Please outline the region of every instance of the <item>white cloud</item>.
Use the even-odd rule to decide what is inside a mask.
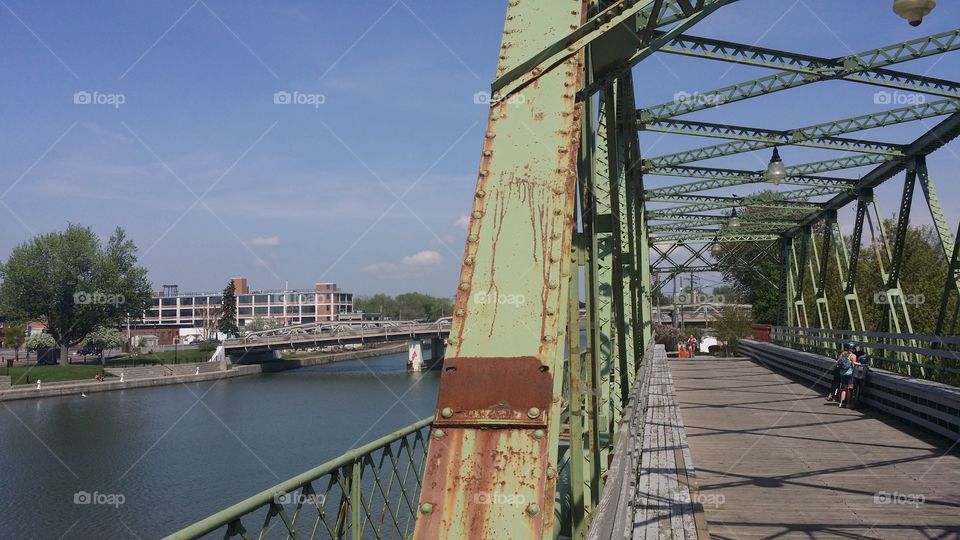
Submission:
[[[380,274],[389,272],[393,271],[396,267],[396,265],[392,263],[375,263],[363,267],[362,270],[369,273],[376,274]]]
[[[456,226],[462,228],[466,228],[469,226],[470,220],[469,216],[463,215],[456,220],[455,225]]]
[[[257,237],[251,240],[249,243],[254,246],[276,246],[280,244],[280,238],[277,236],[270,236],[268,237]]]
[[[401,263],[408,265],[415,265],[419,266],[430,265],[437,265],[441,263],[443,259],[438,252],[430,250],[424,250],[410,256],[403,257]]]

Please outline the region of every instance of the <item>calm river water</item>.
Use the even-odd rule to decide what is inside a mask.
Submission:
[[[68,397],[0,403],[0,539],[83,538],[156,538],[174,531],[342,453],[432,414],[437,394],[439,373],[406,374],[404,353],[278,373],[209,382]],[[76,504],[84,491],[101,504]]]

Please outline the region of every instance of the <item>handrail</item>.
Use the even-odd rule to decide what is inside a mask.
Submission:
[[[379,450],[387,451],[391,444],[401,441],[401,453],[405,438],[414,433],[423,444],[423,459],[425,459],[426,435],[419,433],[433,423],[433,417],[429,417],[362,446],[349,451],[338,457],[239,502],[166,537],[167,540],[173,540],[197,538],[226,526],[225,538],[245,533],[239,519],[259,509],[268,508],[267,522],[275,515],[280,516],[289,533],[288,538],[296,537],[295,530],[296,514],[290,521],[281,505],[282,497],[299,489],[304,489],[303,495],[313,494],[311,483],[328,475],[332,476],[330,485],[338,485],[342,488],[345,482],[337,477],[343,468],[350,468],[350,477],[345,481],[350,485],[341,494],[341,507],[337,515],[336,529],[347,529],[343,514],[346,506],[352,518],[349,526],[363,528],[365,524],[362,514],[370,512],[368,500],[377,493],[362,493],[359,483],[362,471],[357,468],[369,465],[383,467],[384,460],[375,463],[371,456]],[[390,492],[379,485],[380,475],[376,470],[372,473],[380,493],[388,496]],[[413,505],[410,509],[411,520],[415,515],[414,508],[418,497],[417,493],[412,495]],[[312,504],[320,512],[319,519],[323,519],[324,509],[315,500]],[[421,468],[417,473],[417,489],[419,490]],[[297,506],[297,514],[304,505],[302,499]],[[402,495],[406,494],[407,486],[400,485]],[[392,510],[390,501],[386,501],[388,510]],[[264,529],[269,525],[264,521]],[[324,522],[328,530],[331,526]],[[408,448],[408,452],[412,452],[413,448]],[[396,465],[395,460],[388,460]]]

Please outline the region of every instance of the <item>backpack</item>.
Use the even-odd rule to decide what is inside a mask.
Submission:
[[[842,354],[838,359],[835,367],[840,373],[844,373],[852,367],[852,363],[848,354]]]

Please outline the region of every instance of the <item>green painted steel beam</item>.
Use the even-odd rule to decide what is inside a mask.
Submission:
[[[865,154],[851,156],[802,164],[793,166],[786,167],[787,175],[812,175],[820,173],[866,166],[880,164],[892,160],[885,156]]]
[[[673,166],[644,169],[645,174],[660,176],[695,178],[703,178],[707,180],[700,182],[690,182],[655,188],[646,191],[649,196],[678,195],[749,184],[765,183],[769,182],[761,171],[752,171],[698,167]],[[831,186],[845,188],[856,186],[857,181],[852,179],[814,175],[790,175],[781,182],[782,184],[814,187],[823,186]]]
[[[640,110],[639,118],[643,123],[654,119],[669,118],[713,107],[719,104],[726,104],[826,80],[834,80],[845,76],[868,71],[902,62],[944,53],[960,48],[960,29],[866,51],[838,59],[845,69],[829,74],[812,74],[783,71],[756,79],[701,93],[712,99],[680,100],[660,104]],[[868,78],[873,84],[914,91],[921,91],[916,87],[882,76]]]
[[[660,119],[644,124],[638,123],[638,130],[645,131],[722,139],[784,146],[791,145],[842,151],[873,153],[895,156],[902,155],[902,145],[876,141],[836,137],[818,137],[807,139],[795,139],[795,131],[773,130],[715,123],[691,121],[675,119]]]
[[[695,243],[720,243],[743,242],[749,242],[772,241],[781,239],[781,235],[773,234],[731,234],[727,235],[675,235],[651,236],[651,243],[682,242],[686,244]]]
[[[907,146],[905,153],[909,156],[927,155],[941,148],[960,135],[960,113],[954,113]],[[906,165],[902,160],[886,161],[862,177],[857,187],[857,191],[870,190],[882,184],[899,173],[905,170]],[[820,210],[813,212],[798,222],[798,226],[785,234],[789,236],[794,236],[799,233],[801,227],[811,224],[824,219],[826,210],[839,210],[857,199],[857,192],[852,193],[841,193],[825,203]]]
[[[948,99],[908,106],[865,115],[861,115],[797,128],[780,132],[782,135],[774,137],[751,137],[745,128],[714,128],[712,124],[690,123],[685,129],[695,134],[708,132],[737,134],[738,139],[733,142],[710,146],[653,157],[644,162],[645,167],[652,168],[674,165],[767,149],[777,146],[796,145],[805,145],[809,141],[825,141],[845,134],[931,118],[960,111],[960,99]],[[684,125],[678,120],[661,119],[649,121],[640,126],[677,125],[669,129],[680,130]],[[896,155],[902,156],[904,146],[900,145]],[[851,150],[862,151],[854,148],[849,144]],[[836,151],[844,148],[835,147]]]
[[[585,66],[582,51],[539,73],[536,84],[524,87],[524,106],[518,109],[505,100],[491,104],[484,136],[454,310],[422,485],[414,538],[420,540],[469,537],[508,538],[519,533],[532,538],[552,537],[554,528],[559,438],[567,322],[572,250],[581,119],[581,110],[571,89],[582,86]],[[497,72],[508,72],[557,41],[586,18],[584,2],[573,2],[561,9],[554,0],[525,0],[508,4]],[[478,505],[470,486],[495,486],[503,492],[522,496],[527,505],[536,505],[537,512],[518,511],[506,505]],[[506,295],[537,300],[503,305],[496,297]]]
[[[659,50],[666,53],[709,59],[825,77],[911,90],[946,97],[960,97],[960,86],[956,82],[885,69],[869,69],[859,72],[849,72],[859,65],[849,58],[831,59],[706,38],[683,35],[675,38]],[[957,30],[940,35],[947,39],[957,40]],[[918,42],[924,45],[929,43],[929,38],[921,38]]]

